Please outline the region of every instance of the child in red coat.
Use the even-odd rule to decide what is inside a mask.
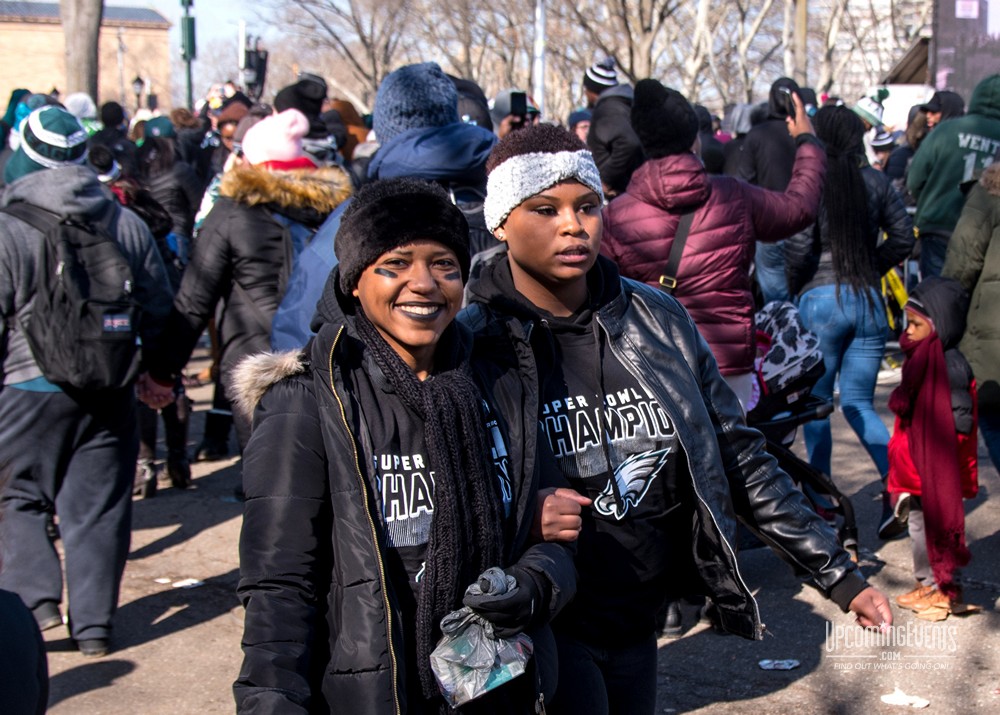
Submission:
[[[899,341],[906,355],[902,371],[902,380],[889,399],[889,407],[897,415],[894,433],[890,441],[888,489],[894,501],[897,519],[908,519],[917,587],[896,599],[899,606],[916,611],[919,618],[942,620],[952,613],[968,612],[971,608],[962,602],[959,570],[971,560],[965,540],[963,499],[977,496],[976,393],[971,367],[956,346],[964,331],[968,296],[956,281],[936,277],[925,280],[914,290],[905,308],[909,325]]]

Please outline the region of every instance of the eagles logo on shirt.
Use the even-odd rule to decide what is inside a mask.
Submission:
[[[616,469],[613,477],[594,501],[594,509],[600,514],[621,520],[628,512],[630,508],[637,506],[653,482],[659,471],[666,461],[671,448],[666,448],[633,455],[628,458]]]

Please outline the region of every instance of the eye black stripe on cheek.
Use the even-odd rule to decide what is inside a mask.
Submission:
[[[398,279],[398,274],[394,272],[387,269],[380,267],[378,267],[373,270],[375,274],[392,279]]]
[[[454,281],[461,280],[461,272],[455,272],[444,275],[444,279],[450,281]]]

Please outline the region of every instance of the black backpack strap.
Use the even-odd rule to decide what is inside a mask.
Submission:
[[[668,294],[672,294],[677,285],[677,273],[685,244],[688,237],[693,220],[695,208],[686,212],[681,216],[664,272],[659,279],[659,287]]]
[[[40,207],[19,201],[7,205],[0,210],[1,211],[31,225],[35,229],[45,233],[60,220],[59,216],[54,213]]]
[[[25,222],[44,233],[57,224],[64,218],[60,215],[35,205],[19,201],[7,205],[0,210]],[[104,230],[109,235],[114,238],[116,234],[117,219],[121,208],[116,201],[112,204],[96,225]]]

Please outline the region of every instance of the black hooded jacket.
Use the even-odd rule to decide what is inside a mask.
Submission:
[[[675,299],[646,285],[620,278],[613,263],[600,256],[588,279],[589,286],[603,285],[592,311],[594,329],[610,352],[658,402],[674,425],[685,468],[677,473],[688,499],[679,510],[682,515],[660,543],[672,552],[674,592],[710,594],[718,607],[723,628],[748,638],[762,638],[764,629],[756,603],[740,573],[736,553],[737,517],[758,533],[801,575],[806,576],[844,610],[866,584],[828,526],[819,518],[765,448],[762,434],[746,425],[739,402],[719,372],[712,354],[689,315]],[[511,284],[500,273],[510,271],[506,256],[484,267],[481,278],[470,285],[471,305],[459,317],[476,334],[477,349],[494,356],[493,393],[503,393],[509,385],[527,385],[532,393],[553,376],[552,342],[542,316],[504,286]],[[592,642],[603,640],[602,634],[574,633]],[[588,559],[582,538],[577,563]]]
[[[754,126],[746,136],[741,148],[740,161],[737,176],[750,183],[770,190],[784,191],[791,179],[795,156],[796,146],[795,141],[789,133],[786,122],[787,116],[781,96],[783,93],[780,88],[784,87],[797,92],[799,86],[792,80],[782,77],[771,86],[768,102],[768,116],[766,120]]]
[[[221,360],[223,373],[245,355],[270,349],[270,325],[287,284],[294,252],[295,234],[312,235],[328,214],[350,195],[350,179],[338,168],[285,171],[266,171],[251,167],[227,172],[220,186],[220,197],[204,223],[185,272],[165,331],[163,343],[150,353],[150,371],[157,379],[168,380],[177,375],[186,363],[200,335],[221,301],[222,307],[217,317],[221,343]]]
[[[915,241],[912,220],[899,194],[895,189],[887,175],[869,166],[861,168],[867,199],[867,225],[869,230],[870,244],[879,277],[907,258]],[[819,218],[812,226],[786,240],[784,244],[786,276],[791,294],[799,295],[815,287],[837,283],[832,254],[831,239],[827,226],[828,222],[825,204],[821,204]]]
[[[408,712],[406,642],[415,635],[402,621],[399,600],[386,570],[386,530],[372,476],[367,423],[378,418],[371,403],[355,391],[354,371],[365,370],[375,381],[377,371],[356,334],[354,302],[339,290],[339,269],[333,270],[318,306],[314,324],[317,334],[303,351],[254,356],[241,365],[234,380],[238,407],[254,415],[252,437],[245,452],[243,475],[246,498],[241,539],[241,576],[238,593],[246,609],[243,645],[245,660],[234,689],[239,713],[320,713],[349,712],[361,715]],[[519,389],[511,394],[483,393],[499,423],[509,453],[507,466],[512,492],[503,567],[514,563],[543,577],[550,587],[545,622],[571,599],[576,586],[571,549],[558,543],[532,544],[529,535],[538,487],[549,486],[555,471],[538,449],[535,397]],[[445,370],[472,350],[471,334],[456,322],[442,337]],[[538,667],[551,670],[552,651],[539,646],[552,640],[545,627],[534,633]],[[397,399],[383,377],[384,401]],[[474,374],[483,366],[481,358],[471,355]]]

